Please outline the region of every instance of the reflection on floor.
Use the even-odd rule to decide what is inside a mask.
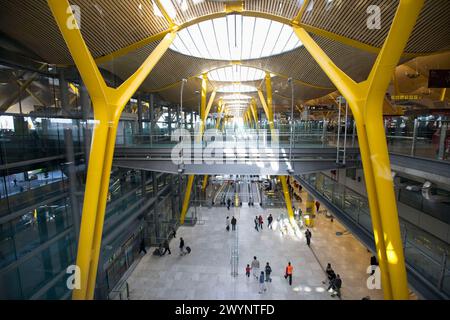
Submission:
[[[263,210],[257,206],[250,208],[245,204],[240,208],[231,208],[229,212],[224,208],[200,208],[200,216],[204,223],[191,227],[181,227],[175,240],[170,242],[172,254],[161,257],[151,256],[151,250],[141,261],[128,279],[131,299],[335,299],[326,290],[324,268],[329,261],[343,280],[342,299],[360,299],[368,295],[373,299],[382,299],[382,290],[369,290],[366,286],[367,276],[366,272],[371,254],[350,235],[336,236],[336,232],[345,230],[337,221],[331,222],[323,214],[319,214],[313,231],[311,249],[307,247],[303,231],[297,236],[290,234],[282,235],[279,228],[275,230],[268,230],[266,224],[261,232],[255,231],[253,220],[256,215],[262,214],[266,223],[268,214],[272,213],[275,220],[285,209],[271,209]],[[273,272],[272,277],[273,281],[267,285],[268,291],[260,295],[257,281],[252,278],[246,279],[244,269],[256,254],[262,266],[270,262]],[[236,217],[238,221],[239,251],[239,276],[231,277],[230,255],[234,232],[225,230],[225,219],[227,215]],[[292,262],[294,269],[293,283],[290,287],[283,275],[288,260]],[[184,238],[187,246],[192,248],[191,254],[180,257],[178,248],[180,236]]]

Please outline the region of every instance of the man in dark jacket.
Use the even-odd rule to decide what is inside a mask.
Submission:
[[[235,231],[236,229],[236,225],[237,221],[235,217],[233,216],[231,220],[232,230]]]
[[[307,245],[310,246],[310,242],[312,234],[311,233],[309,229],[308,228],[305,232],[306,242],[307,240]]]
[[[268,228],[272,229],[272,226],[273,218],[271,214],[269,214],[268,221]]]
[[[371,268],[372,269],[371,274],[372,276],[375,272],[376,268],[376,266],[378,266],[377,258],[374,256],[372,256],[370,260]]]
[[[139,248],[140,246],[139,255],[142,252],[144,252],[144,254],[148,254],[147,253],[145,246],[145,239],[143,238],[140,243],[140,244]]]
[[[185,246],[184,241],[184,240],[181,236],[180,238],[180,242],[179,246],[180,250],[180,255],[184,255],[185,254],[184,249],[184,244]]]
[[[268,282],[272,282],[272,280],[270,276],[270,275],[272,271],[271,266],[270,268],[269,262],[267,262],[265,268],[265,276],[266,274],[265,281]]]
[[[167,253],[167,250],[170,255],[171,253],[168,240],[166,239],[164,242],[163,246],[164,248],[164,253],[163,251],[162,255],[165,255],[166,251]]]
[[[338,296],[340,299],[341,295],[340,290],[342,285],[342,281],[339,274],[337,274],[335,279],[332,280],[330,285],[327,290],[327,291],[331,289],[331,288],[336,292],[331,295],[333,297]]]

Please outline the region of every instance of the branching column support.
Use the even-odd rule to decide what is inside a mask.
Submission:
[[[266,117],[268,121],[271,132],[272,142],[275,139],[279,139],[275,132],[275,129],[273,119],[274,119],[272,101],[272,90],[271,77],[269,72],[266,72],[265,82],[266,86],[267,101],[266,101],[262,92],[259,88],[258,93],[261,103],[266,114]],[[287,210],[291,224],[297,224],[294,220],[294,214],[288,186],[286,176],[278,176],[282,186]]]
[[[259,124],[258,120],[257,107],[256,102],[253,98],[251,101],[250,108],[251,113],[255,122],[255,129],[259,129]]]
[[[196,137],[196,143],[201,143],[203,134],[205,127],[207,117],[210,111],[216,95],[216,89],[212,93],[209,101],[207,105],[207,84],[208,78],[206,72],[202,77],[201,97],[200,116],[200,122],[199,131]],[[190,196],[195,175],[189,175],[188,179],[188,183],[186,189],[180,219],[180,223],[184,224],[186,214],[189,207]],[[202,185],[203,191],[206,186],[208,176],[205,176]]]
[[[298,37],[314,59],[349,103],[356,123],[360,150],[363,166],[375,240],[382,277],[382,283],[385,299],[408,299],[409,295],[400,229],[389,159],[382,118],[382,112],[383,100],[393,72],[401,56],[423,5],[424,0],[400,0],[391,28],[383,46],[366,81],[357,83],[341,70],[334,63],[304,29],[293,23],[294,30]]]
[[[149,74],[153,68],[169,47],[175,37],[176,31],[168,34],[142,64],[140,68],[117,89],[111,88],[107,86],[80,32],[67,0],[48,0],[48,4],[63,36],[68,48],[92,99],[94,112],[95,123],[90,154],[82,216],[77,255],[77,265],[80,269],[81,288],[73,290],[73,299],[93,299],[100,251],[107,196],[109,187],[110,174],[118,124],[123,108]]]

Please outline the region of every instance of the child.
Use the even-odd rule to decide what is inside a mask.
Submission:
[[[250,275],[250,271],[251,269],[249,264],[247,264],[247,266],[245,270],[246,271],[246,275],[249,279]]]

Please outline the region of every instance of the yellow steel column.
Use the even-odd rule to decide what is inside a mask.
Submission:
[[[217,111],[218,116],[216,120],[216,124],[215,128],[218,129],[220,125],[222,114],[223,108],[222,101],[219,101],[218,112]]]
[[[282,185],[283,192],[289,217],[290,222],[295,224],[296,223],[294,219],[294,213],[292,209],[292,204],[287,183],[286,176],[279,176],[280,181]]]
[[[445,100],[446,92],[447,88],[443,88],[441,92],[440,99],[441,103],[442,102]]]
[[[188,182],[186,188],[185,195],[183,203],[181,216],[180,219],[180,223],[183,224],[184,224],[185,218],[189,205],[190,197],[194,179],[195,176],[193,175],[189,175],[188,178]]]
[[[260,89],[258,92],[259,96],[264,109],[266,113],[266,116],[269,122],[269,126],[271,131],[272,139],[279,139],[275,134],[275,129],[273,120],[274,118],[273,114],[272,97],[272,90],[271,77],[269,72],[266,72],[265,82],[266,84],[267,104],[262,93]],[[294,213],[292,209],[292,203],[290,197],[289,190],[287,185],[286,176],[279,176],[280,181],[282,185],[284,197],[285,198],[286,206],[289,217],[290,223],[296,223],[294,219]]]
[[[91,149],[83,208],[78,245],[77,264],[81,272],[80,277],[81,287],[73,290],[73,299],[92,299],[94,295],[95,284],[100,250],[106,202],[109,185],[110,173],[118,122],[124,106],[145,79],[176,37],[174,32],[165,37],[136,72],[127,79],[119,88],[114,89],[107,86],[89,50],[86,45],[70,8],[68,0],[48,0],[48,4],[75,63],[86,86],[93,102],[95,124]],[[67,21],[73,22],[71,29],[67,25]]]
[[[201,94],[200,117],[200,124],[199,131],[196,138],[196,143],[202,143],[202,137],[205,126],[206,117],[207,99],[207,82],[208,78],[206,73],[202,74]],[[184,224],[186,214],[189,207],[189,203],[190,199],[191,191],[194,179],[194,175],[189,175],[188,179],[188,183],[186,188],[184,200],[180,217],[180,223]],[[203,185],[205,185],[207,180],[207,176],[205,176],[203,181]],[[215,94],[215,90],[213,93],[214,95],[211,100],[211,105],[214,98]]]
[[[211,109],[213,103],[216,95],[216,90],[213,90],[212,94],[211,95],[205,111],[204,118],[202,122],[203,124],[203,128],[202,133],[203,135],[204,129],[206,126],[206,121]],[[203,192],[206,188],[208,179],[208,175],[205,175],[203,180],[202,187]]]
[[[387,87],[394,68],[397,64],[423,5],[424,0],[401,0],[389,33],[367,80],[360,83],[356,83],[335,65],[305,30],[294,25],[294,30],[309,52],[334,84],[348,101],[356,122],[361,155],[366,182],[375,240],[381,268],[383,288],[386,299],[408,299],[409,296],[398,217],[387,148],[382,121],[382,104]]]
[[[258,123],[258,119],[256,107],[256,102],[253,98],[250,105],[250,111],[253,117],[255,124],[255,129],[258,129],[259,125]]]
[[[267,104],[268,117],[269,125],[272,132],[274,129],[274,120],[273,107],[272,88],[271,77],[269,72],[266,72],[265,81],[266,86]]]
[[[398,214],[389,158],[383,123],[382,106],[386,91],[390,81],[390,75],[400,59],[425,0],[401,0],[387,38],[379,54],[367,81],[361,86],[367,88],[367,101],[363,111],[367,133],[370,152],[378,197],[381,221],[386,245],[386,253],[388,261],[389,274],[391,281],[392,295],[394,299],[409,299],[409,294]]]

